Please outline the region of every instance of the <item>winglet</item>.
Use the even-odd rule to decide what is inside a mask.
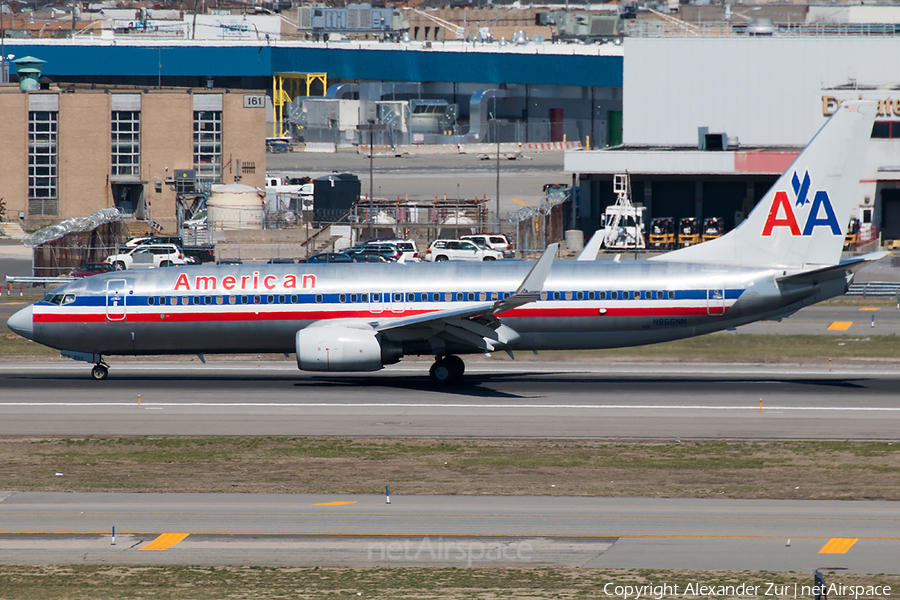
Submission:
[[[503,300],[497,301],[490,312],[497,313],[514,308],[538,299],[543,290],[544,283],[549,273],[559,246],[558,242],[548,245],[540,259],[535,263],[514,294]]]
[[[576,261],[591,261],[596,260],[605,237],[605,233],[603,229],[598,229],[593,235],[583,249],[581,253],[577,256]]]

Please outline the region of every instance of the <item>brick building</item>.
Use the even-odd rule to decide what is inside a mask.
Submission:
[[[195,169],[199,178],[228,183],[238,180],[248,185],[264,188],[266,120],[262,93],[233,93],[224,89],[92,89],[82,86],[24,92],[12,85],[0,87],[0,197],[5,201],[10,221],[20,217],[23,227],[32,229],[73,217],[86,216],[101,208],[115,207],[134,220],[155,222],[160,232],[175,233],[177,228],[174,171]]]

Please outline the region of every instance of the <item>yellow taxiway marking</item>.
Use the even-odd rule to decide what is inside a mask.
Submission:
[[[846,331],[852,325],[852,321],[850,322],[837,321],[832,323],[828,326],[827,330]]]
[[[19,305],[30,304],[29,302],[2,302],[0,305]]]
[[[147,550],[162,551],[176,545],[185,539],[190,534],[186,533],[166,533],[160,535],[146,546],[145,546],[139,550]]]
[[[858,538],[832,538],[820,549],[819,554],[846,554],[858,540]]]
[[[878,307],[862,307],[858,309],[861,311],[877,311],[881,309]]]
[[[331,502],[314,504],[314,506],[338,506],[352,504],[354,504],[358,501],[335,501]]]
[[[526,203],[521,201],[517,198],[511,198],[511,202],[512,201],[519,204],[523,206],[530,206]]]

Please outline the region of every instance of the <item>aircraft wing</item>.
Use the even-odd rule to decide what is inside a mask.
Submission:
[[[559,244],[550,244],[514,293],[503,299],[492,302],[483,302],[457,309],[442,310],[409,317],[392,318],[368,322],[376,331],[384,333],[389,337],[427,337],[444,335],[486,351],[496,349],[495,342],[503,345],[519,335],[510,328],[501,324],[496,315],[539,299]],[[421,335],[416,335],[413,330],[421,331]]]

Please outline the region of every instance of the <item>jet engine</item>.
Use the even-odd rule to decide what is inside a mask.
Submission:
[[[384,365],[398,362],[402,355],[402,350],[399,345],[380,338],[378,333],[369,329],[362,329],[333,325],[319,327],[313,326],[298,331],[296,335],[296,356],[299,369],[309,371],[379,371]]]

